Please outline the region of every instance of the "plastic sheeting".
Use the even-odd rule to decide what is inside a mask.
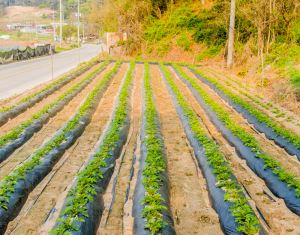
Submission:
[[[4,160],[12,154],[15,150],[21,146],[28,140],[38,131],[42,128],[45,123],[58,112],[63,109],[64,106],[82,90],[86,86],[87,86],[92,79],[88,80],[72,93],[67,96],[53,107],[39,119],[34,122],[28,127],[24,130],[22,134],[16,139],[10,142],[6,145],[4,147],[0,148],[0,162],[4,161]]]
[[[143,173],[145,166],[145,162],[147,155],[147,149],[145,141],[145,131],[146,117],[144,114],[143,118],[141,132],[141,147],[140,168],[137,177],[137,182],[134,195],[133,204],[134,228],[134,233],[140,235],[149,235],[151,231],[145,229],[146,221],[142,216],[144,207],[142,201],[145,195],[145,189],[143,183],[144,178]],[[165,171],[161,173],[160,179],[162,180],[162,184],[159,193],[164,200],[163,205],[168,209],[163,211],[163,221],[166,223],[162,230],[162,235],[170,235],[175,234],[174,226],[174,222],[170,211],[169,198],[169,193],[167,172]],[[145,104],[143,104],[143,110],[145,110]],[[162,139],[161,135],[156,137]],[[157,126],[159,127],[158,121],[157,119]]]
[[[187,119],[184,114],[182,109],[178,103],[174,94],[170,87],[166,81],[167,88],[171,96],[176,108],[177,112],[182,123],[187,137],[193,149],[200,168],[205,177],[210,198],[214,208],[219,216],[221,226],[226,235],[241,235],[243,234],[237,231],[237,224],[234,217],[232,215],[229,210],[232,203],[224,200],[224,196],[225,192],[221,189],[216,186],[216,178],[213,173],[213,169],[210,165],[205,155],[205,150],[202,146],[196,139],[190,127]],[[164,71],[161,71],[164,77],[165,77]],[[233,176],[232,177],[233,180],[237,180]]]
[[[249,147],[245,146],[241,140],[233,135],[231,131],[219,120],[217,116],[209,106],[205,103],[201,97],[197,92],[191,85],[191,84],[181,77],[179,73],[175,70],[180,78],[189,88],[192,92],[199,103],[203,108],[211,120],[218,130],[236,150],[239,156],[243,159],[245,159],[247,164],[252,171],[257,175],[264,180],[267,186],[273,193],[276,196],[283,199],[287,207],[293,212],[298,215],[300,215],[300,197],[296,197],[296,192],[293,187],[289,187],[286,183],[282,181],[269,169],[264,169],[264,161],[256,156],[256,155]]]
[[[106,159],[105,160],[107,167],[100,168],[103,175],[103,178],[98,181],[95,185],[96,194],[94,195],[93,199],[86,204],[88,217],[80,216],[84,221],[78,221],[74,224],[79,229],[76,231],[72,231],[72,235],[92,235],[96,234],[102,215],[104,209],[103,200],[103,195],[109,183],[115,168],[116,161],[119,157],[121,153],[123,147],[126,142],[129,129],[129,123],[128,116],[124,126],[120,130],[119,135],[120,137],[113,151],[112,156]],[[62,211],[67,207],[67,203],[71,200],[71,196],[68,196],[65,201]],[[54,229],[62,222],[59,221],[55,224]],[[77,182],[76,180],[72,187],[73,188],[76,186]],[[91,161],[94,157],[94,153],[90,159]],[[61,219],[63,220],[66,218],[62,215]],[[96,152],[100,151],[101,147],[96,151]]]
[[[202,82],[206,84],[228,103],[238,112],[242,114],[244,118],[246,118],[250,124],[253,124],[256,129],[260,132],[265,134],[268,139],[272,140],[279,146],[285,149],[288,153],[292,155],[296,155],[299,161],[300,161],[300,149],[291,143],[288,140],[277,133],[270,127],[268,126],[264,123],[258,121],[257,118],[244,108],[241,105],[237,104],[233,101],[213,84],[194,71],[195,70],[190,69],[191,72]]]
[[[90,123],[91,117],[97,106],[99,100],[102,96],[104,91],[109,85],[100,90],[97,96],[93,101],[92,105],[90,109],[85,115],[81,117],[79,123],[77,127],[71,131],[64,133],[67,139],[62,143],[58,146],[51,150],[51,152],[43,157],[40,164],[29,170],[25,175],[23,179],[18,182],[15,187],[15,191],[11,193],[9,201],[7,210],[0,208],[0,234],[3,234],[5,232],[8,222],[17,216],[32,189],[51,171],[53,167],[56,163],[69,147],[71,147],[84,131],[86,126]],[[63,128],[56,134],[59,135]]]
[[[36,48],[27,47],[24,49],[15,49],[8,51],[0,51],[0,64],[3,64],[8,63],[14,61],[26,60],[31,58],[38,57],[46,55],[49,55],[51,51],[51,45],[49,44],[45,44],[47,45],[40,46],[34,47]]]
[[[97,63],[97,61],[96,61],[90,66],[88,66],[77,72],[68,76],[68,77],[58,84],[57,84],[50,88],[44,91],[39,93],[27,101],[23,103],[20,103],[10,110],[2,113],[0,113],[0,126],[4,124],[10,119],[15,117],[24,111],[31,107],[36,103],[40,101],[59,89],[63,86],[68,83],[75,78],[79,76],[85,72],[91,67]]]

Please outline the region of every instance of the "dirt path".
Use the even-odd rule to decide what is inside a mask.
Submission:
[[[30,234],[34,233],[41,234],[48,234],[58,215],[58,213],[51,214],[54,212],[59,211],[69,188],[71,185],[74,178],[83,165],[88,159],[104,128],[112,112],[114,104],[114,100],[112,97],[116,96],[129,65],[123,64],[120,70],[114,78],[112,83],[104,94],[92,118],[91,122],[81,136],[76,142],[62,157],[51,172],[49,174],[32,192],[26,202],[18,217],[9,224],[6,234]],[[46,226],[40,227],[46,222]]]
[[[197,83],[204,88],[207,93],[212,97],[214,101],[220,103],[225,110],[230,114],[230,118],[235,121],[241,126],[257,140],[261,148],[269,155],[274,159],[280,162],[283,168],[296,175],[299,180],[300,178],[300,163],[296,157],[289,155],[286,151],[275,144],[274,141],[271,141],[265,137],[265,135],[260,133],[255,129],[253,125],[249,124],[245,118],[240,114],[234,110],[231,106],[220,97],[211,89],[205,84],[197,79]],[[195,77],[190,71],[186,71],[189,76],[195,78]]]
[[[223,233],[220,227],[218,216],[210,204],[209,197],[206,187],[206,182],[199,169],[191,148],[185,135],[184,130],[170,96],[162,79],[157,66],[151,66],[152,83],[157,109],[159,113],[161,125],[161,129],[166,149],[168,165],[168,172],[170,184],[170,197],[171,207],[177,234],[209,234],[214,235]]]
[[[264,225],[264,218],[266,223],[265,228],[270,230],[270,234],[282,235],[291,234],[300,234],[300,218],[289,210],[282,199],[276,198],[269,190],[262,180],[258,177],[249,169],[244,161],[240,159],[234,149],[223,137],[210,120],[193,95],[183,82],[176,78],[176,74],[172,72],[174,80],[184,96],[188,99],[194,110],[202,120],[211,136],[215,139],[220,146],[221,150],[229,161],[234,173],[238,180],[244,187],[251,199],[250,203],[254,210],[258,209],[263,217],[263,218],[259,215],[261,223]]]
[[[129,135],[128,140],[123,149],[121,156],[118,160],[114,174],[110,183],[104,195],[105,209],[101,221],[97,234],[102,235],[119,234],[123,234],[123,214],[124,206],[126,199],[127,186],[130,180],[131,170],[134,153],[140,128],[142,104],[141,83],[143,76],[143,71],[144,67],[141,65],[136,65],[135,77],[131,102],[131,117]]]
[[[0,181],[12,170],[19,164],[29,157],[33,152],[47,140],[52,137],[54,133],[64,125],[64,123],[68,121],[74,114],[89,92],[93,89],[95,85],[111,67],[110,66],[100,74],[87,86],[76,96],[59,112],[52,118],[51,118],[47,124],[43,126],[43,128],[32,137],[28,142],[18,149],[6,160],[0,164]]]
[[[245,87],[240,87],[224,75],[222,75],[208,68],[200,68],[204,73],[212,77],[218,78],[218,81],[224,86],[232,92],[242,97],[246,101],[251,104],[256,108],[272,118],[279,124],[292,131],[300,135],[300,119],[298,115],[278,105],[272,103],[270,107],[270,102],[262,99],[257,98],[253,89],[249,90],[244,88]],[[243,94],[242,95],[243,91],[249,95],[264,105],[259,105],[249,98]],[[267,106],[267,108],[262,106]]]
[[[97,64],[87,71],[80,76],[74,79],[70,82],[59,89],[44,99],[37,103],[33,106],[20,114],[14,118],[10,119],[7,123],[0,127],[0,131],[1,135],[9,131],[23,122],[29,119],[36,113],[47,105],[54,101],[61,95],[81,80],[88,74],[95,70],[99,65],[100,64]]]

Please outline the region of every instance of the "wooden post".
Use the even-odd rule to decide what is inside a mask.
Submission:
[[[236,4],[236,0],[231,0],[231,4],[230,19],[229,33],[228,48],[227,63],[227,67],[231,68],[232,67],[234,62],[233,63],[234,45],[234,40],[235,22],[235,18]]]

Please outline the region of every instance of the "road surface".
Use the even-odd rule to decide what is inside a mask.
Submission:
[[[0,99],[7,98],[11,96],[32,88],[40,84],[48,81],[52,79],[52,67],[51,56],[42,57],[25,61],[17,62],[5,65],[0,65]],[[76,67],[80,63],[88,60],[96,56],[101,50],[101,45],[86,44],[79,48],[72,50],[53,55],[53,77],[55,78]]]

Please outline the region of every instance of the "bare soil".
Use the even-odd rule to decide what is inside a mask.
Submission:
[[[281,75],[275,70],[271,67],[266,69],[265,74],[265,86],[261,87],[261,75],[256,73],[260,64],[257,58],[249,62],[248,66],[244,65],[237,67],[232,70],[225,69],[224,63],[211,63],[207,64],[208,67],[214,70],[220,74],[224,74],[228,76],[232,77],[251,87],[255,90],[254,94],[257,93],[276,104],[281,106],[299,115],[300,102],[298,102],[293,87],[290,83],[287,78]],[[243,78],[238,74],[241,72],[248,71],[247,75]]]

